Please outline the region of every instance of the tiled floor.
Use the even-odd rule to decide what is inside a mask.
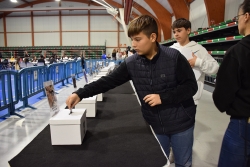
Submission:
[[[194,138],[193,157],[193,167],[213,167],[217,166],[217,164],[222,138],[226,128],[229,121],[229,117],[225,113],[221,114],[215,107],[212,100],[212,95],[209,91],[204,91],[202,98],[198,106],[197,111],[196,121]],[[11,159],[21,151],[48,123],[50,116],[49,107],[45,98],[37,103],[32,105],[39,109],[33,110],[28,108],[20,112],[25,115],[25,119],[14,118],[10,118],[0,123],[0,167],[9,167],[8,162]],[[58,98],[58,102],[61,107],[64,107],[66,98],[69,96],[74,89],[72,85],[68,85],[70,86],[62,88],[57,96]],[[79,88],[84,85],[84,78],[76,82]],[[174,164],[171,164],[171,167],[174,167]]]

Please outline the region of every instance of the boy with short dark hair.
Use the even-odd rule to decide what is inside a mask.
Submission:
[[[198,70],[199,75],[196,76],[197,83],[198,87],[198,91],[196,93],[193,97],[195,104],[196,105],[197,105],[201,97],[204,86],[205,74],[210,75],[216,74],[218,70],[219,66],[217,62],[207,51],[204,47],[197,43],[189,40],[189,35],[191,31],[191,22],[188,20],[184,18],[179,18],[181,19],[178,19],[173,22],[172,28],[174,35],[175,40],[176,39],[177,43],[175,43],[170,47],[176,49],[180,51],[183,49],[187,49],[191,51],[192,53],[192,57],[194,58],[188,59],[188,61],[190,65],[193,69]],[[170,161],[173,162],[173,156],[171,151],[170,156]]]
[[[153,18],[147,15],[143,15],[130,22],[128,30],[128,35],[132,41],[132,46],[136,52],[135,54],[125,59],[125,61],[112,73],[107,76],[102,77],[95,82],[86,85],[78,90],[68,97],[66,103],[69,109],[73,107],[82,99],[101,93],[103,93],[130,80],[132,80],[141,104],[142,115],[147,122],[153,129],[167,156],[169,155],[170,142],[175,154],[176,167],[181,166],[191,166],[192,162],[193,128],[194,128],[196,108],[192,96],[197,92],[197,85],[193,71],[185,58],[180,52],[174,49],[159,45],[157,41],[158,33],[157,23]]]
[[[192,53],[193,58],[188,60],[189,63],[191,67],[199,71],[202,74],[197,78],[196,78],[198,86],[198,90],[196,94],[194,96],[194,101],[197,106],[199,100],[200,100],[204,86],[205,75],[212,75],[216,74],[219,68],[219,64],[218,63],[207,51],[204,47],[194,41],[190,41],[189,39],[189,35],[191,31],[191,22],[188,20],[184,18],[179,18],[181,19],[178,19],[173,22],[172,28],[174,35],[175,40],[176,39],[177,43],[174,43],[171,47],[176,49],[180,51],[180,50],[184,48],[189,49]]]

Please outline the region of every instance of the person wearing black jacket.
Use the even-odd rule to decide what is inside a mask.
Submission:
[[[113,49],[112,54],[112,60],[116,60],[116,49]]]
[[[49,64],[57,63],[56,62],[55,55],[52,55],[49,60]]]
[[[157,42],[158,30],[156,21],[151,16],[143,15],[131,21],[128,31],[128,35],[132,41],[132,45],[136,52],[135,54],[125,59],[125,61],[112,73],[107,76],[102,77],[95,82],[86,85],[78,90],[68,97],[66,103],[69,109],[75,106],[78,102],[84,98],[90,97],[99,93],[103,93],[124,83],[130,80],[132,80],[141,103],[141,109],[143,117],[153,129],[157,138],[162,146],[166,155],[169,155],[169,149],[171,144],[175,157],[176,167],[183,166],[191,167],[192,163],[193,129],[194,130],[196,107],[192,98],[198,89],[196,80],[193,72],[186,58],[177,50],[160,45]]]
[[[250,0],[245,0],[239,7],[238,15],[234,18],[236,22],[238,19],[238,25],[239,33],[244,36],[240,42],[233,46],[227,51],[222,63],[217,74],[215,89],[213,93],[213,99],[216,106],[221,112],[225,112],[231,116],[229,124],[224,136],[221,149],[219,160],[218,167],[249,167],[250,153]]]
[[[27,51],[25,51],[24,60],[24,61],[26,65],[29,61],[29,58],[30,56]]]
[[[81,65],[83,70],[85,70],[85,59],[84,55],[81,55]]]
[[[44,56],[42,55],[40,55],[40,59],[38,59],[38,63],[43,63],[45,67],[46,64],[45,63]]]

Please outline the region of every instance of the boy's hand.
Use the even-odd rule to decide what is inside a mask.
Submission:
[[[195,61],[196,63],[197,56],[194,55],[194,53],[192,53],[193,58],[188,60],[189,63],[192,68],[195,66]]]
[[[66,103],[69,109],[72,109],[76,104],[80,102],[80,99],[77,94],[72,94],[67,98]]]
[[[161,104],[162,104],[161,101],[159,94],[148,94],[150,95],[147,95],[142,99],[146,102],[144,103],[148,103],[151,107]]]

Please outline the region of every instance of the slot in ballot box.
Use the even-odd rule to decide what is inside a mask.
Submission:
[[[72,109],[72,113],[69,115],[70,112],[69,109],[60,110],[57,114],[50,118],[49,122],[50,126],[51,139],[52,145],[81,145],[87,129],[86,116],[86,109],[82,108],[83,109]]]
[[[96,105],[97,97],[95,94],[95,96],[87,98],[82,99],[75,107],[75,109],[81,109],[86,108],[87,112],[86,113],[86,117],[95,117],[96,115]]]
[[[96,81],[102,77],[94,77],[94,79],[93,77],[91,81]]]
[[[112,67],[106,67],[100,70],[102,72],[110,72],[111,68]]]
[[[96,75],[97,78],[101,78],[102,77],[107,75],[105,75],[100,74]]]
[[[109,73],[107,72],[99,72],[98,75],[105,76]]]

